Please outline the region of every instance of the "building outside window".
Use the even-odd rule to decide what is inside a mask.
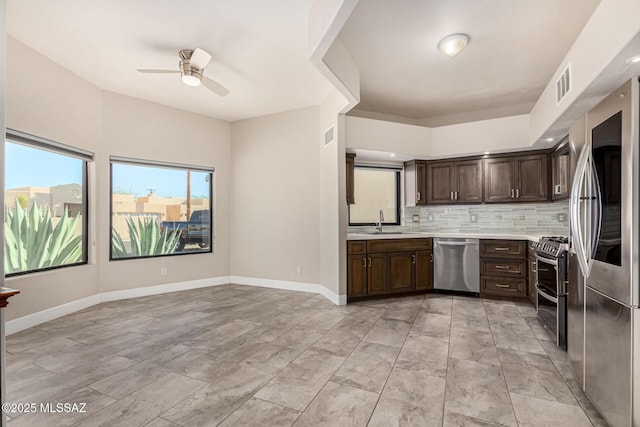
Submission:
[[[111,247],[110,256],[112,260],[213,252],[213,175],[213,168],[202,167],[135,159],[111,157]]]
[[[354,171],[354,188],[355,204],[349,205],[349,225],[353,226],[364,225],[373,225],[378,223],[380,216],[380,210],[382,210],[384,219],[382,224],[389,225],[400,225],[400,168],[378,167],[362,165],[356,165]]]
[[[87,164],[93,157],[92,153],[56,142],[7,129],[5,151],[5,229],[4,253],[5,276],[11,276],[87,263]]]

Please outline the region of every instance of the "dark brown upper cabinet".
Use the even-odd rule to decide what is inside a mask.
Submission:
[[[510,157],[501,157],[484,159],[484,202],[524,202],[549,201],[548,176],[548,155],[544,153]]]
[[[416,160],[405,162],[404,167],[405,189],[405,207],[422,206],[427,204],[426,188],[427,165],[426,161]]]
[[[552,177],[552,186],[551,188],[552,200],[557,200],[564,199],[569,197],[569,185],[570,177],[569,166],[570,162],[569,145],[565,144],[560,146],[551,156]]]
[[[355,163],[355,159],[356,155],[352,153],[346,153],[346,196],[347,204],[355,204],[355,196],[354,192],[355,182],[354,177]]]
[[[482,160],[468,160],[466,161],[460,161],[429,163],[427,166],[427,204],[433,204],[477,203],[482,202],[483,185],[482,164]]]

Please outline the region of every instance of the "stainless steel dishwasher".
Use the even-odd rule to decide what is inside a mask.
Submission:
[[[479,260],[479,239],[445,238],[434,238],[434,288],[436,289],[479,293],[480,289]]]

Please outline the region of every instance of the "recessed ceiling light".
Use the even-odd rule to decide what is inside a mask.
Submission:
[[[555,139],[551,137],[547,138],[544,140],[547,142],[551,142]]]
[[[626,63],[631,64],[640,63],[640,55],[637,55],[630,58],[625,61]]]
[[[438,48],[445,54],[453,58],[462,52],[469,42],[469,36],[462,34],[455,34],[444,37],[438,44]]]
[[[395,157],[395,153],[391,153],[390,156],[391,157]]]

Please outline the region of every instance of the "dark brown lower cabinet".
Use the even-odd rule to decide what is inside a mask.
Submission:
[[[480,297],[492,297],[523,298],[527,296],[527,253],[526,242],[522,241],[492,240],[481,240],[480,248]]]
[[[416,251],[416,257],[417,261],[416,266],[416,271],[415,282],[416,290],[429,290],[433,289],[433,251]]]
[[[415,289],[414,277],[414,273],[416,262],[416,256],[414,252],[393,252],[387,254],[389,270],[388,273],[388,292],[400,292]]]
[[[367,295],[374,295],[387,293],[387,258],[386,254],[380,253],[368,254],[368,264],[369,268],[368,273],[368,278]]]
[[[432,246],[432,238],[417,239],[377,240],[367,241],[365,246],[362,241],[348,241],[347,286],[347,294],[349,299],[371,296],[390,295],[428,290],[433,288]]]
[[[348,288],[348,297],[358,297],[367,295],[367,259],[366,254],[350,254],[348,257],[348,266],[347,268],[348,276],[347,280],[350,285]]]

